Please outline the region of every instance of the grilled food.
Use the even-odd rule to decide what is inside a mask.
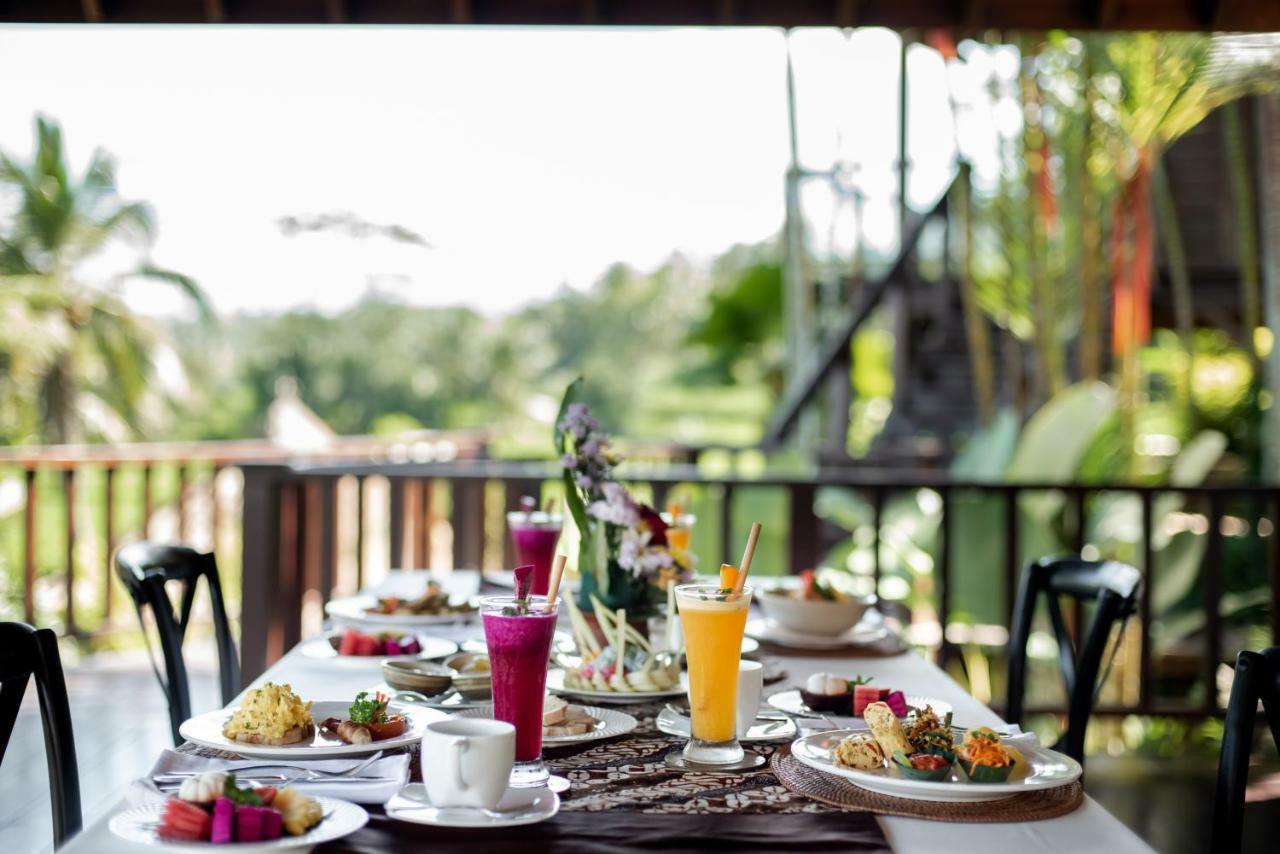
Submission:
[[[857,734],[846,737],[836,746],[833,757],[836,764],[842,766],[862,770],[873,770],[883,767],[885,759],[884,753],[874,737],[863,734]]]

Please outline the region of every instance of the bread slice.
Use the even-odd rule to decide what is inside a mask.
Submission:
[[[279,737],[271,737],[256,733],[241,732],[236,734],[232,740],[240,743],[279,746],[309,741],[314,737],[315,731],[314,723],[309,723],[305,726],[292,728]]]
[[[887,757],[892,757],[895,752],[900,750],[910,755],[913,750],[898,719],[887,704],[883,702],[875,702],[866,706],[863,715],[873,735]]]
[[[566,717],[569,706],[564,699],[554,695],[549,695],[544,698],[542,721],[544,727],[555,725],[563,721]]]

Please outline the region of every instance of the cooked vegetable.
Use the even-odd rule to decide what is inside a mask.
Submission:
[[[983,783],[990,782],[1002,782],[1008,779],[1016,762],[1010,752],[1001,744],[999,736],[988,727],[980,727],[968,732],[957,754],[958,761],[971,782]]]

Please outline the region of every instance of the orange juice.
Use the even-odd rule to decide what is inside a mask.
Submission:
[[[741,750],[736,744],[736,709],[739,663],[742,643],[751,597],[750,587],[737,596],[723,594],[717,585],[683,585],[676,588],[677,605],[686,646],[693,745],[733,743],[732,749],[741,757]]]

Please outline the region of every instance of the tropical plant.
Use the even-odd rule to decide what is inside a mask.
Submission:
[[[27,164],[0,152],[0,253],[0,358],[6,369],[0,383],[7,423],[0,425],[11,439],[65,442],[83,439],[88,434],[142,433],[148,418],[148,401],[155,397],[154,368],[160,333],[127,308],[122,289],[132,280],[158,282],[177,287],[206,319],[211,316],[204,295],[191,278],[153,265],[146,255],[154,236],[154,214],[145,203],[121,199],[117,189],[112,157],[96,150],[82,176],[72,176],[58,124],[37,116],[35,154]],[[99,270],[114,258],[106,250],[122,244],[134,248],[132,263],[123,271],[101,275]]]

